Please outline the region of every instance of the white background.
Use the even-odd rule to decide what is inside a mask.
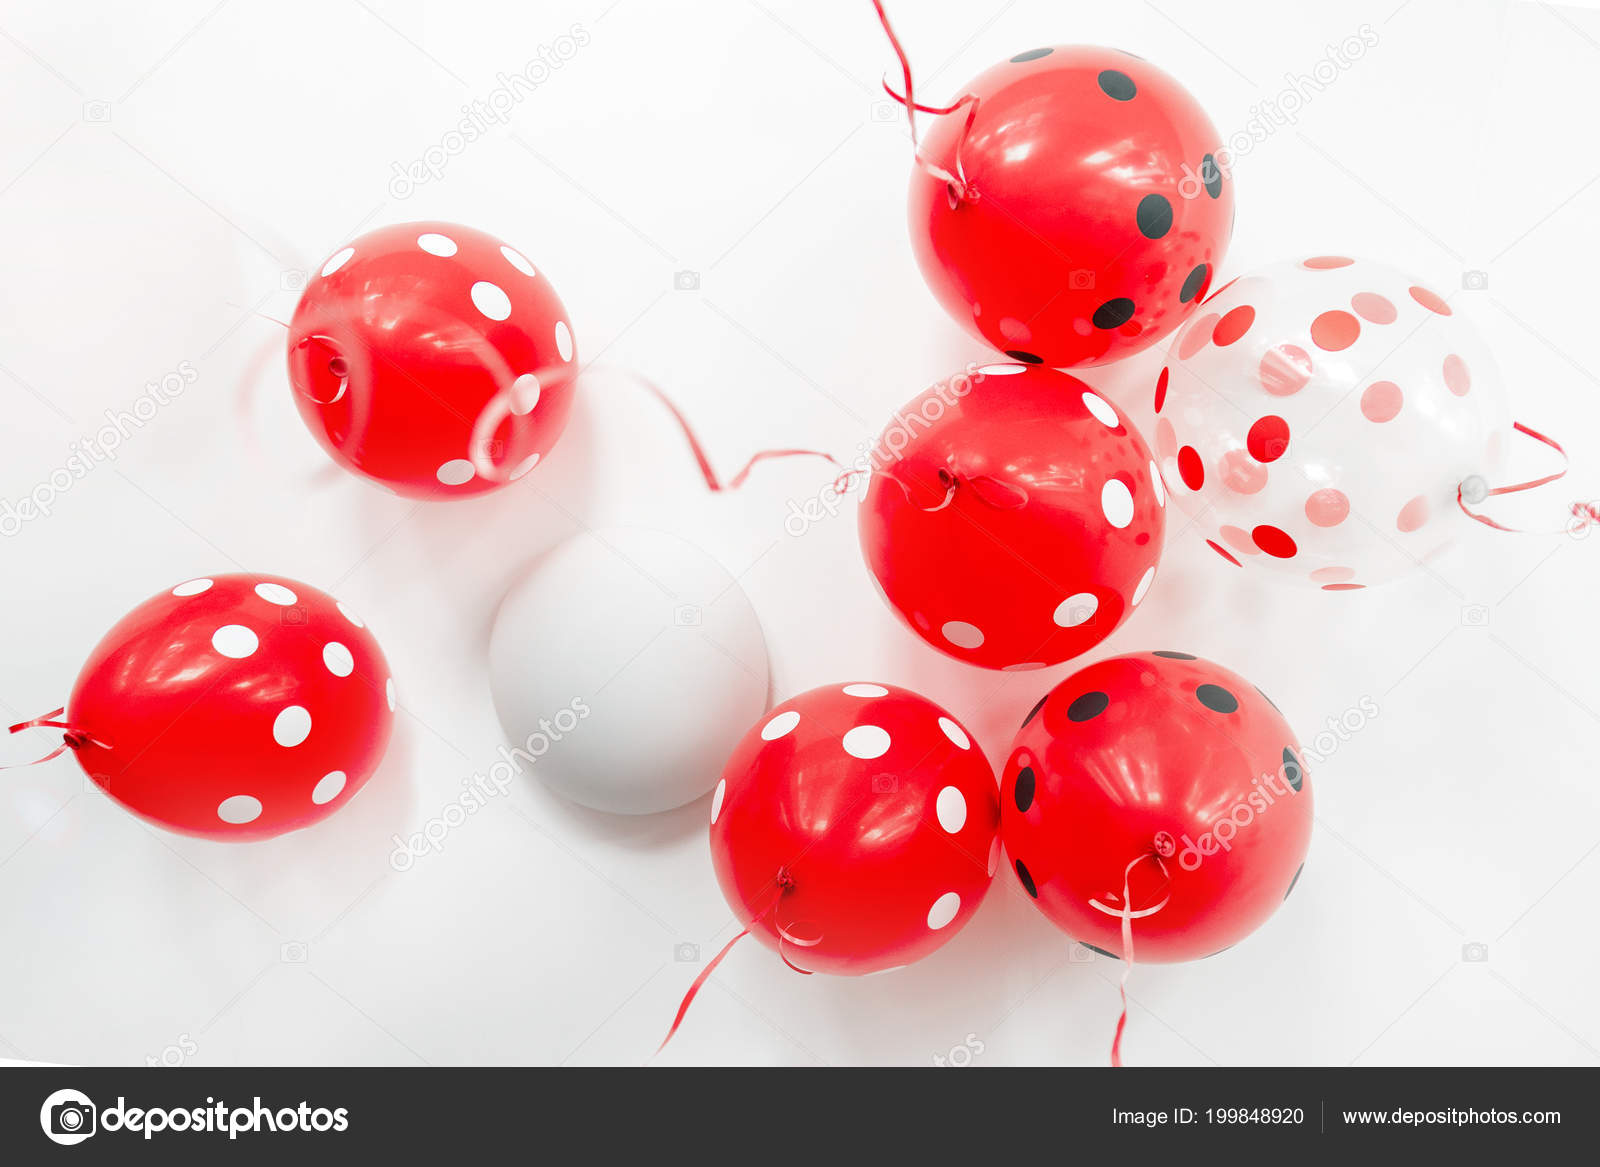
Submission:
[[[709,954],[736,930],[709,868],[705,801],[653,819],[619,820],[573,808],[526,779],[403,875],[390,869],[391,835],[416,830],[498,755],[484,656],[493,605],[540,549],[586,525],[651,524],[695,538],[739,577],[763,618],[779,698],[824,682],[870,679],[908,684],[956,712],[997,759],[1024,712],[1072,667],[1003,676],[958,666],[904,631],[867,584],[850,508],[795,538],[783,530],[788,500],[813,497],[827,476],[815,462],[769,464],[738,495],[708,496],[663,412],[626,381],[592,372],[567,435],[538,472],[485,501],[416,506],[334,469],[297,420],[282,371],[280,318],[293,310],[295,276],[371,225],[432,217],[478,225],[526,251],[566,300],[584,359],[637,369],[671,387],[726,471],[761,446],[810,444],[850,456],[915,392],[985,354],[936,308],[912,264],[903,215],[910,146],[876,87],[893,62],[865,0],[592,1],[182,0],[139,6],[8,0],[0,7],[0,502],[26,496],[147,383],[189,361],[198,381],[39,517],[0,542],[0,711],[13,721],[56,707],[103,629],[145,596],[202,573],[256,568],[314,582],[365,613],[398,677],[403,711],[390,757],[353,805],[316,829],[262,845],[228,847],[159,832],[92,791],[70,760],[0,774],[0,1056],[81,1063],[643,1063],[700,965],[673,960],[680,942]],[[1407,583],[1332,595],[1227,567],[1175,513],[1163,567],[1139,614],[1095,654],[1176,647],[1220,660],[1270,691],[1305,738],[1367,696],[1382,712],[1316,770],[1318,823],[1305,876],[1283,910],[1246,944],[1197,965],[1135,968],[1129,1061],[1160,1063],[1593,1063],[1600,1059],[1596,738],[1596,538],[1477,536]],[[1323,5],[904,0],[893,7],[927,100],[949,99],[980,68],[1037,44],[1096,41],[1139,53],[1183,79],[1226,135],[1364,24],[1379,42],[1237,166],[1238,225],[1221,279],[1281,257],[1338,251],[1392,262],[1447,293],[1497,349],[1519,416],[1568,442],[1577,473],[1506,513],[1556,527],[1564,500],[1600,494],[1600,365],[1594,358],[1600,181],[1591,124],[1600,100],[1600,13],[1549,5],[1384,0]],[[969,927],[930,959],[888,978],[800,978],[749,941],[719,969],[663,1062],[928,1064],[972,1039],[978,1065],[1104,1062],[1117,1006],[1115,963],[1086,960],[1003,878]],[[402,200],[391,176],[576,23],[590,41],[496,128]],[[1084,375],[1124,404],[1146,401],[1160,354]],[[37,734],[0,742],[6,762],[42,753]],[[676,271],[698,272],[698,291],[674,291]]]

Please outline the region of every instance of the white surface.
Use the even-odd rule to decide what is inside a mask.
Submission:
[[[623,814],[650,814],[675,809],[711,793],[731,752],[768,706],[770,668],[759,618],[737,581],[703,551],[671,533],[648,528],[607,528],[580,532],[543,555],[512,588],[496,614],[490,637],[489,666],[493,701],[508,740],[533,758],[529,771],[559,794],[592,809]]]
[[[529,778],[469,817],[402,873],[391,836],[423,831],[505,744],[487,691],[486,636],[497,600],[537,552],[582,527],[621,522],[682,532],[729,567],[757,605],[772,651],[777,696],[849,677],[905,683],[958,713],[994,759],[1045,686],[1072,669],[1007,677],[961,667],[903,631],[867,582],[850,506],[807,527],[789,517],[832,477],[813,461],[762,465],[741,494],[708,496],[671,422],[644,393],[595,371],[549,464],[494,498],[432,507],[401,501],[333,469],[296,418],[281,369],[281,330],[300,272],[370,224],[436,216],[480,225],[520,247],[560,289],[587,357],[649,373],[678,396],[727,473],[758,447],[808,444],[852,457],[920,388],[985,354],[940,312],[917,278],[902,223],[908,144],[876,88],[892,61],[864,0],[539,3],[182,2],[139,7],[7,1],[0,35],[0,271],[0,498],[16,500],[168,374],[183,390],[1,544],[0,701],[18,719],[55,707],[102,630],[158,587],[243,565],[315,581],[363,611],[395,667],[403,715],[389,759],[358,800],[315,831],[244,848],[180,839],[143,826],[92,792],[70,761],[0,774],[0,1056],[63,1062],[644,1062],[700,965],[673,959],[685,943],[707,958],[735,929],[709,868],[706,799],[667,816],[624,820],[575,809]],[[1308,868],[1289,904],[1254,938],[1212,961],[1136,970],[1126,1056],[1135,1063],[1600,1061],[1594,905],[1600,894],[1594,584],[1600,541],[1482,535],[1393,588],[1328,596],[1232,570],[1179,525],[1146,603],[1100,652],[1167,646],[1209,655],[1259,682],[1307,738],[1369,696],[1380,710],[1316,769],[1319,821]],[[1578,473],[1510,512],[1543,523],[1562,499],[1600,495],[1600,378],[1593,350],[1600,167],[1580,130],[1600,99],[1600,14],[1562,7],[1417,1],[1284,6],[906,0],[893,6],[930,100],[1002,56],[1050,41],[1107,42],[1154,60],[1187,82],[1226,134],[1367,23],[1379,42],[1238,161],[1239,225],[1222,277],[1301,251],[1372,255],[1447,289],[1495,348],[1518,415],[1567,441]],[[1005,879],[967,929],[933,958],[887,978],[800,978],[748,943],[725,961],[662,1062],[928,1064],[979,1044],[973,1063],[1104,1063],[1116,1008],[1115,965],[1082,960]],[[433,179],[396,199],[390,181],[516,70],[580,21],[589,42]],[[1121,401],[1149,392],[1158,354],[1087,376]],[[36,733],[4,743],[6,761],[43,753]],[[1512,473],[1544,465],[1520,450]]]

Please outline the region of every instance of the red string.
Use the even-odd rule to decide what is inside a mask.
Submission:
[[[1123,1064],[1121,1054],[1121,1043],[1128,1017],[1126,985],[1132,970],[1134,955],[1132,928],[1131,887],[1131,871],[1141,862],[1153,859],[1161,870],[1164,877],[1170,878],[1160,855],[1152,850],[1138,856],[1125,867],[1121,909],[1121,933],[1123,968],[1119,983],[1119,993],[1121,1000],[1121,1008],[1114,1034],[1110,1056],[1112,1066],[1120,1068]],[[1165,899],[1151,909],[1156,910],[1165,905]]]
[[[737,942],[749,934],[748,928],[736,935],[710,960],[691,985],[682,1001],[667,1033],[655,1052],[659,1054],[673,1038],[683,1021],[689,1008],[707,979]]]
[[[104,748],[110,748],[103,743],[64,721],[56,720],[66,710],[62,707],[36,718],[10,726],[8,732],[14,734],[31,728],[50,727],[64,730],[62,745],[43,757],[26,762],[0,765],[0,770],[41,764],[52,760],[69,750],[76,750],[89,743]]]
[[[1517,421],[1513,426],[1514,430],[1538,441],[1556,451],[1562,458],[1562,467],[1553,473],[1520,483],[1488,489],[1484,497],[1492,497],[1525,491],[1557,481],[1568,473],[1570,459],[1564,447],[1553,439]],[[1574,501],[1568,509],[1574,521],[1568,530],[1581,530],[1594,523],[1600,523],[1600,502]],[[1497,530],[1514,533],[1527,533],[1522,529],[1506,526],[1486,516],[1470,510],[1463,494],[1463,487],[1457,487],[1457,501],[1459,509],[1471,519]]]
[[[885,79],[882,85],[886,93],[905,107],[916,164],[934,177],[946,183],[952,206],[963,200],[976,199],[977,195],[965,177],[962,159],[963,149],[974,123],[978,107],[978,98],[969,93],[947,107],[924,106],[915,101],[912,72],[908,56],[894,30],[881,0],[872,1],[883,29],[898,59],[903,77],[904,95],[896,93]],[[936,115],[953,113],[965,106],[970,107],[956,150],[956,173],[952,174],[926,159],[921,152],[915,114],[919,111]]]

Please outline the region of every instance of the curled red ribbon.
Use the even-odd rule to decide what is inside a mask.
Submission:
[[[1567,474],[1570,460],[1563,446],[1551,438],[1517,421],[1513,426],[1514,430],[1538,441],[1556,451],[1562,458],[1562,467],[1553,473],[1520,483],[1487,489],[1477,502],[1487,498],[1525,491],[1557,481]],[[1577,533],[1600,521],[1600,501],[1574,501],[1569,508],[1571,519],[1565,531]],[[1462,512],[1477,522],[1497,530],[1514,533],[1530,533],[1517,528],[1507,526],[1468,508],[1464,483],[1457,489],[1457,503]]]
[[[976,95],[968,94],[947,107],[931,107],[915,102],[911,67],[908,58],[880,0],[873,0],[873,4],[885,33],[898,59],[903,77],[904,95],[899,94],[884,80],[882,84],[885,92],[906,110],[916,164],[926,172],[946,184],[952,207],[964,200],[975,201],[978,196],[965,176],[962,158],[963,148],[973,126],[979,103]],[[968,114],[956,152],[956,172],[952,174],[926,159],[921,152],[915,116],[917,112],[942,115],[956,112],[964,106],[968,106]]]
[[[1121,1044],[1128,1016],[1126,986],[1132,970],[1134,955],[1132,928],[1133,912],[1131,906],[1131,872],[1141,861],[1152,860],[1158,865],[1164,877],[1170,881],[1170,876],[1160,854],[1154,849],[1137,856],[1125,867],[1121,906],[1121,931],[1123,968],[1119,983],[1121,1009],[1114,1033],[1110,1056],[1112,1067],[1122,1067]],[[1169,896],[1146,911],[1159,910],[1169,900]]]
[[[8,732],[14,734],[28,729],[41,727],[58,728],[64,731],[62,744],[45,756],[26,762],[0,765],[0,770],[41,764],[52,760],[69,750],[76,750],[88,743],[104,749],[110,747],[67,722],[57,719],[66,711],[61,707],[39,717],[10,726]]]

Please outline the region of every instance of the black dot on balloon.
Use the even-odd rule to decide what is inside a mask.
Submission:
[[[1023,767],[1019,772],[1016,779],[1014,790],[1014,801],[1018,811],[1024,813],[1028,811],[1034,799],[1036,785],[1035,772],[1029,767]]]
[[[1288,888],[1285,893],[1284,897],[1285,901],[1294,889],[1304,869],[1303,862],[1292,878]]]
[[[1006,355],[1020,362],[1032,365],[1042,364],[1042,358],[1032,353],[1021,350],[1006,350]]]
[[[1038,894],[1037,888],[1028,870],[1022,861],[1018,858],[1015,862],[1015,870],[1019,879],[1030,896],[1037,899]]]
[[[1151,654],[1156,656],[1170,659],[1183,660],[1195,660],[1198,659],[1195,655],[1176,651],[1164,650],[1156,650]]]
[[[1025,51],[1010,58],[1011,63],[1020,63],[1035,60],[1051,54],[1053,49],[1048,47]]]
[[[1040,712],[1048,700],[1049,695],[1048,693],[1039,700],[1026,716],[1022,725],[1024,727],[1030,723]]]
[[[1200,176],[1209,196],[1214,199],[1220,197],[1222,186],[1222,174],[1220,168],[1211,154],[1207,154],[1203,157],[1200,172]]]
[[[1186,303],[1192,300],[1202,291],[1209,273],[1209,266],[1203,263],[1198,265],[1189,273],[1180,290],[1180,301]]]
[[[1129,101],[1136,95],[1136,87],[1132,79],[1126,74],[1117,70],[1103,70],[1098,76],[1098,83],[1103,92],[1117,101]]]
[[[1282,755],[1282,769],[1285,780],[1296,793],[1302,789],[1304,778],[1304,770],[1298,758],[1290,748],[1285,748]]]
[[[1118,297],[1107,301],[1100,305],[1093,314],[1092,321],[1095,327],[1102,329],[1111,329],[1121,326],[1133,317],[1135,310],[1135,304],[1130,298]]]
[[[1074,722],[1084,722],[1092,719],[1102,713],[1109,705],[1109,695],[1102,691],[1091,691],[1078,696],[1068,708],[1068,718]]]
[[[1100,955],[1104,956],[1117,960],[1121,959],[1118,955],[1102,948],[1080,941],[1079,943],[1085,948]]]
[[[1221,713],[1234,713],[1238,708],[1238,702],[1235,696],[1223,687],[1213,684],[1202,684],[1196,690],[1196,695],[1202,704],[1214,711]]]
[[[1159,239],[1168,233],[1173,223],[1173,209],[1168,199],[1159,194],[1150,194],[1141,199],[1136,210],[1136,222],[1142,234],[1151,239]]]

